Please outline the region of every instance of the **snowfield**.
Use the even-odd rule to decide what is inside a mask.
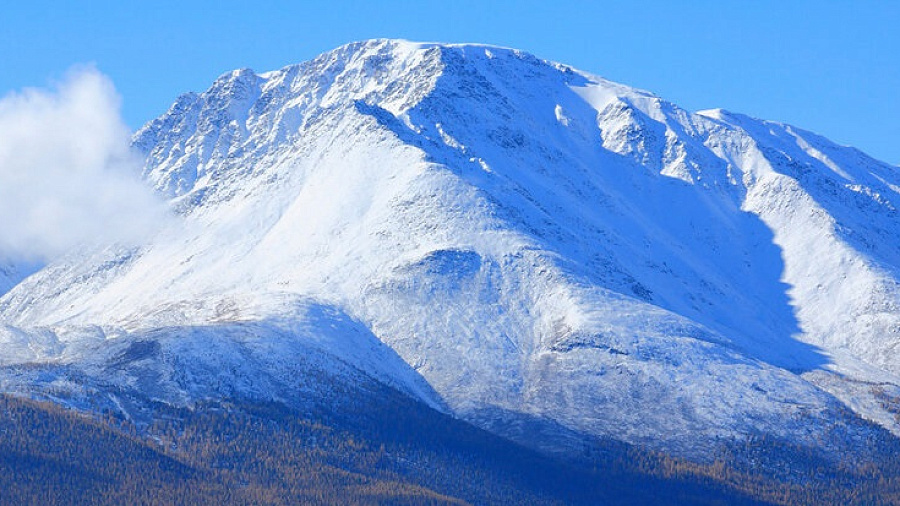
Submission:
[[[900,221],[900,169],[801,129],[718,110],[690,113],[659,97],[514,50],[476,45],[443,45],[376,39],[344,46],[310,61],[259,75],[246,69],[224,74],[204,93],[189,93],[134,135],[134,146],[146,156],[145,180],[170,200],[178,219],[142,245],[74,252],[22,281],[0,299],[0,387],[93,409],[89,396],[115,401],[112,389],[143,392],[158,401],[182,405],[210,397],[236,395],[293,402],[317,391],[310,368],[353,382],[372,379],[488,429],[528,442],[531,423],[559,437],[530,443],[560,450],[573,438],[609,437],[695,455],[715,440],[764,433],[815,446],[837,426],[858,434],[873,430],[862,418],[900,435],[892,405],[900,400]]]

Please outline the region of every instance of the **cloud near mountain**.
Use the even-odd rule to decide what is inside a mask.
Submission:
[[[0,256],[34,260],[49,260],[78,244],[114,241],[134,241],[160,222],[165,207],[140,180],[141,161],[131,154],[130,133],[120,117],[120,100],[110,79],[91,66],[71,69],[61,82],[48,89],[28,89],[0,98],[0,212],[4,225],[0,229]]]

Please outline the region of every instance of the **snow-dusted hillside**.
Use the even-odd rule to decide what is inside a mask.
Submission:
[[[0,267],[0,293],[5,293],[18,283],[21,279],[15,266],[11,264],[5,264]]]
[[[145,179],[170,199],[179,219],[141,247],[104,249],[71,256],[40,271],[0,299],[0,359],[10,372],[33,361],[76,370],[83,382],[134,386],[136,375],[106,366],[127,342],[159,342],[164,353],[146,356],[159,400],[179,402],[231,392],[281,398],[269,383],[289,384],[304,356],[324,352],[324,363],[340,364],[483,426],[527,440],[529,427],[551,428],[559,437],[611,437],[689,452],[712,440],[765,432],[812,444],[837,425],[864,432],[867,427],[839,414],[849,409],[898,433],[891,407],[900,397],[900,290],[900,222],[894,202],[900,199],[900,170],[808,132],[719,110],[692,114],[658,97],[513,50],[473,45],[453,46],[380,40],[347,45],[305,63],[260,75],[245,69],[223,75],[205,93],[183,95],[166,114],[136,133],[134,145],[146,154]],[[10,374],[0,384],[11,390],[66,388],[59,376]],[[218,391],[190,384],[192,368],[204,379],[219,366],[237,370]],[[337,317],[320,319],[310,306]]]
[[[29,275],[37,271],[41,268],[41,263],[36,261],[6,260],[0,258],[0,296],[6,293],[11,289]]]

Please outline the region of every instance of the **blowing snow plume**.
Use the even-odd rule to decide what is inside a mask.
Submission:
[[[90,245],[105,242],[133,242],[155,229],[165,216],[164,205],[139,179],[140,161],[130,152],[130,134],[120,117],[118,96],[111,81],[97,70],[89,67],[70,71],[62,82],[51,90],[29,89],[0,98],[0,245],[0,257],[11,257],[26,260],[48,260],[78,245]]]

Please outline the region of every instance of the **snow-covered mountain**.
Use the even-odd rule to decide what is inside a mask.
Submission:
[[[825,434],[871,432],[867,419],[900,434],[894,407],[900,400],[900,216],[900,169],[793,127],[718,110],[690,113],[659,97],[514,50],[476,45],[445,45],[376,40],[346,45],[308,62],[261,74],[246,69],[224,74],[206,92],[182,95],[168,112],[136,133],[133,144],[146,155],[145,179],[170,200],[179,218],[140,247],[77,252],[37,272],[0,299],[0,388],[43,395],[86,408],[107,402],[129,411],[109,389],[136,391],[175,405],[227,394],[296,401],[317,391],[310,379],[325,374],[351,382],[374,380],[491,430],[555,450],[571,441],[603,436],[692,454],[718,439],[765,433],[812,445],[827,441]],[[547,439],[539,443],[528,435],[539,430]]]
[[[40,262],[35,260],[29,261],[5,259],[0,258],[0,295],[3,295],[29,275],[39,270],[43,266]]]
[[[5,263],[0,266],[0,293],[5,293],[19,282],[21,277],[18,274],[16,266],[10,263]]]

